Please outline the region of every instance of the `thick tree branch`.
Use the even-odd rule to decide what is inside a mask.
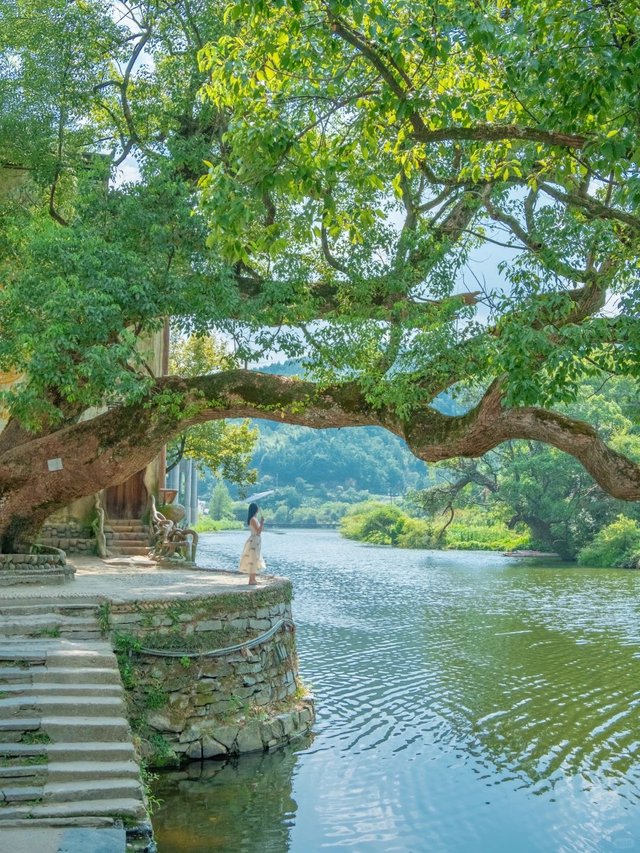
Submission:
[[[494,141],[515,140],[530,141],[555,146],[573,149],[582,149],[589,140],[586,136],[565,133],[558,131],[550,131],[529,127],[522,127],[515,125],[481,125],[470,127],[458,126],[436,129],[414,130],[412,135],[417,141],[426,143],[448,141]]]
[[[194,424],[226,418],[250,417],[281,421],[317,428],[380,425],[404,438],[415,455],[430,463],[461,456],[475,459],[509,439],[530,439],[548,443],[576,457],[606,492],[623,500],[640,500],[640,467],[605,444],[589,424],[536,408],[507,409],[502,406],[500,384],[494,382],[478,405],[464,416],[448,417],[426,407],[403,420],[387,408],[383,410],[370,405],[355,383],[319,390],[313,383],[243,370],[234,370],[193,378],[165,377],[157,380],[145,406],[121,407],[5,450],[0,455],[0,549],[10,546],[19,534],[37,529],[51,513],[76,499],[121,482],[150,462],[168,440]],[[49,471],[48,460],[62,459],[62,470]]]

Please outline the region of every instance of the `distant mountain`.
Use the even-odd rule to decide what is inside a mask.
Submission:
[[[416,458],[399,438],[381,428],[367,427],[319,430],[259,420],[260,437],[253,459],[253,466],[258,469],[260,483],[267,477],[282,486],[295,484],[298,478],[329,496],[338,487],[348,487],[368,491],[374,494],[404,494],[408,489],[425,487],[428,483],[429,473],[427,465]]]
[[[336,489],[351,488],[380,495],[405,493],[410,489],[426,487],[433,484],[433,474],[425,463],[415,457],[400,438],[381,428],[363,427],[319,430],[263,420],[254,421],[260,432],[260,438],[251,465],[259,470],[259,482],[267,481],[283,486],[294,485],[298,478],[330,499]],[[258,368],[262,372],[286,376],[301,376],[304,372],[298,361],[290,360]],[[446,414],[459,414],[462,410],[450,396],[440,395],[435,408]]]

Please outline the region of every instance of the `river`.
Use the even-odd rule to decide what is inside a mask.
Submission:
[[[311,738],[271,754],[242,757],[235,762],[193,764],[179,773],[162,773],[153,790],[162,801],[152,818],[160,853],[306,853],[339,850],[373,853],[532,853],[640,850],[640,572],[540,565],[482,552],[411,551],[353,543],[328,530],[264,531],[262,548],[269,570],[292,579],[301,676],[315,694],[318,718]],[[198,558],[200,565],[235,570],[245,532],[202,535]]]

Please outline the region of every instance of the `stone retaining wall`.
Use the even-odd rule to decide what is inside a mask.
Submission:
[[[294,626],[291,617],[291,584],[281,580],[259,589],[176,602],[110,603],[101,618],[108,622],[129,699],[130,717],[140,736],[142,752],[152,765],[159,766],[191,759],[218,757],[274,748],[308,731],[314,719],[313,703],[299,682]],[[232,651],[220,656],[207,656],[205,652],[237,645],[267,632],[284,620],[284,624],[268,639],[253,648]],[[148,650],[168,651],[172,656],[152,655]]]
[[[43,545],[59,548],[67,552],[90,555],[96,553],[96,540],[94,535],[84,526],[73,520],[63,520],[56,522],[50,522],[44,525],[40,534],[40,541]]]
[[[66,563],[65,555],[53,549],[51,553],[25,554],[0,554],[0,586],[5,586],[28,583],[62,583],[73,578],[76,569]]]

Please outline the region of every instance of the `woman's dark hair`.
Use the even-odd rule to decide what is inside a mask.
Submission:
[[[250,521],[257,513],[259,508],[257,503],[250,503],[248,510],[247,525],[249,525]]]

